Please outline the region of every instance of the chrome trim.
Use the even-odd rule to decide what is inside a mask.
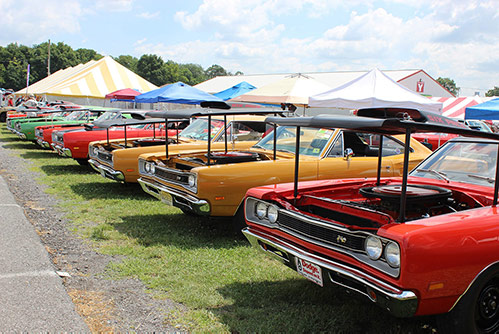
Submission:
[[[342,234],[348,236],[365,238],[364,241],[369,236],[374,236],[382,241],[384,250],[388,242],[394,242],[396,241],[379,236],[374,233],[370,233],[363,231],[353,231],[341,226],[336,225],[334,223],[312,218],[302,214],[278,207],[278,219],[276,223],[270,223],[265,220],[257,220],[256,215],[250,214],[251,210],[246,210],[245,216],[248,221],[270,228],[279,230],[312,244],[345,254],[390,276],[395,278],[400,275],[400,266],[395,268],[390,266],[385,259],[372,260],[366,255],[365,246],[362,250],[352,248],[345,245],[333,243],[329,241],[313,237],[296,230],[280,225],[279,221],[279,217],[287,216],[297,220]],[[250,202],[263,202],[267,204],[271,203],[252,197],[247,197],[245,201],[245,206],[252,209],[255,205]]]
[[[499,261],[497,261],[490,264],[480,271],[473,279],[465,290],[457,299],[448,312],[452,311],[453,309],[458,303],[461,299],[467,292],[478,278],[480,275],[491,267],[495,265],[499,264]]]
[[[125,181],[125,177],[123,173],[119,171],[117,171],[105,165],[94,159],[89,159],[88,162],[92,168],[101,174],[102,176],[116,181],[123,182]]]
[[[295,257],[308,261],[320,266],[328,275],[331,282],[344,287],[350,290],[358,292],[388,311],[395,316],[400,317],[410,317],[414,315],[417,309],[418,301],[416,294],[409,290],[401,290],[396,287],[384,282],[369,274],[359,270],[323,257],[308,252],[281,240],[271,241],[272,236],[266,234],[260,231],[257,233],[252,232],[250,228],[244,228],[242,232],[252,245],[274,258],[296,270],[292,265]],[[335,274],[344,277],[364,287],[365,291],[347,283],[343,283],[336,281],[331,274]],[[271,247],[280,253],[280,254],[262,247],[262,243]],[[375,291],[377,298],[373,299],[369,294],[369,289]]]
[[[172,199],[172,206],[182,209],[186,209],[200,215],[206,216],[210,215],[211,209],[209,203],[205,200],[199,199],[191,195],[176,189],[171,188],[167,187],[160,183],[152,180],[147,180],[142,177],[137,180],[145,192],[162,201],[162,192],[171,195]]]

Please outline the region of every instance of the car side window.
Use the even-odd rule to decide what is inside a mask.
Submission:
[[[340,132],[335,141],[328,154],[328,157],[343,157],[343,132]]]
[[[348,148],[352,149],[355,157],[376,157],[379,153],[379,148],[380,136],[376,134],[358,133],[348,131],[344,131],[344,149]],[[383,156],[391,156],[405,153],[404,152],[404,145],[391,137],[387,136],[383,136]]]

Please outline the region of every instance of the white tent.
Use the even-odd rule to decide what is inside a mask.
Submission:
[[[339,87],[310,97],[309,102],[309,107],[323,107],[353,109],[380,108],[395,108],[414,109],[433,112],[440,113],[442,108],[442,103],[433,101],[404,87],[393,80],[376,68],[363,75]]]

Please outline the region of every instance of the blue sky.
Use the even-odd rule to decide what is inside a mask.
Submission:
[[[499,84],[499,0],[389,0],[383,1],[365,0],[158,0],[0,0],[0,46],[15,42],[30,46],[50,40],[54,43],[63,42],[74,48],[89,48],[110,56],[154,54],[179,63],[194,63],[206,68],[217,63],[232,72],[241,71],[246,74],[283,73],[364,70],[376,67],[383,69],[423,69],[434,78],[449,77],[461,88],[461,95],[472,95],[476,90],[482,93]]]

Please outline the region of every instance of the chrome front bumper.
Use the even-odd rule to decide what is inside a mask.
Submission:
[[[260,231],[256,233],[249,228],[245,228],[242,232],[252,245],[257,248],[295,270],[295,258],[302,259],[315,264],[321,267],[324,280],[328,279],[332,283],[345,287],[349,290],[358,292],[388,311],[393,315],[397,317],[410,317],[414,315],[417,309],[418,303],[417,296],[411,290],[401,290],[382,281],[362,271],[306,251],[284,241],[273,238],[272,236]]]
[[[72,158],[72,154],[70,149],[62,146],[61,145],[52,143],[52,146],[54,149],[60,156]]]
[[[41,138],[37,138],[36,143],[37,141],[37,144],[43,148],[51,148],[50,144],[42,139]]]
[[[89,159],[88,162],[91,166],[91,167],[102,175],[102,176],[116,181],[123,182],[125,181],[125,177],[123,173],[119,171],[117,171],[110,167],[101,163],[98,161],[93,159]]]
[[[144,191],[149,194],[167,204],[181,209],[190,211],[196,214],[206,216],[210,215],[210,206],[208,202],[200,199],[176,189],[168,187],[158,182],[143,179],[139,177],[138,181]]]

